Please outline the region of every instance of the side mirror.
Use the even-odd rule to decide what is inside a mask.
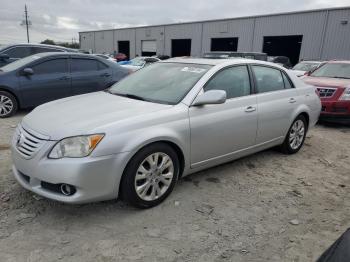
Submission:
[[[10,58],[9,55],[5,54],[0,54],[0,59],[3,60],[8,60]]]
[[[30,76],[28,75],[33,75],[34,73],[33,69],[31,68],[24,68],[23,71],[23,75]]]
[[[225,103],[227,95],[226,96],[226,91],[220,90],[210,90],[198,96],[197,97],[193,103],[192,105],[195,106],[200,106],[210,104],[221,104]]]

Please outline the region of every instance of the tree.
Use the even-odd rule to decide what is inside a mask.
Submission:
[[[56,44],[53,40],[49,39],[47,39],[43,41],[42,40],[41,44],[56,45]]]

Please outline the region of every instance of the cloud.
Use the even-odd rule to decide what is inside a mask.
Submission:
[[[348,0],[275,0],[222,0],[213,2],[212,0],[179,0],[175,1],[157,0],[134,0],[130,1],[114,0],[63,0],[57,1],[35,0],[18,0],[14,1],[3,1],[0,10],[0,44],[15,42],[26,42],[25,28],[20,25],[23,18],[25,2],[27,3],[30,19],[32,23],[30,30],[31,42],[39,42],[47,38],[59,41],[70,41],[74,37],[78,40],[78,32],[83,31],[146,25],[150,25],[191,21],[226,18],[241,16],[245,16],[310,9],[314,9],[348,5]]]

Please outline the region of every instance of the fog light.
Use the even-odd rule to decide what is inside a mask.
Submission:
[[[76,192],[76,188],[73,186],[66,184],[61,184],[60,186],[60,190],[62,194],[66,196],[70,196],[74,194]]]

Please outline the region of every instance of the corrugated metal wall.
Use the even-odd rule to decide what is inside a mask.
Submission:
[[[228,37],[238,37],[238,51],[252,51],[261,52],[263,48],[263,42],[264,36],[304,35],[301,47],[300,59],[350,59],[350,8],[343,9],[311,11],[310,12],[253,17],[247,18],[200,22],[136,28],[111,30],[91,32],[84,32],[80,33],[81,48],[87,50],[91,49],[95,52],[106,52],[113,53],[114,50],[118,52],[118,41],[125,40],[130,41],[130,56],[133,57],[137,54],[141,55],[141,40],[157,40],[157,54],[162,55],[171,55],[171,39],[191,39],[191,56],[200,56],[205,52],[210,52],[211,38]]]

